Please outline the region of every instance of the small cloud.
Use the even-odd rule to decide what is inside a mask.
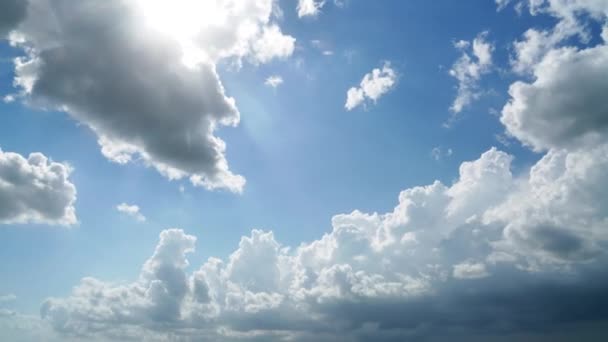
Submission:
[[[453,274],[454,278],[461,279],[478,279],[487,277],[489,274],[484,263],[475,263],[468,261],[453,266]]]
[[[141,215],[139,206],[135,205],[130,205],[126,203],[122,203],[118,205],[117,204],[116,208],[118,211],[134,218],[138,221],[140,222],[144,222],[146,221],[146,217],[142,214]]]
[[[450,75],[458,81],[457,94],[450,109],[455,114],[459,113],[464,109],[472,104],[481,94],[478,84],[482,76],[490,72],[492,67],[492,54],[494,50],[494,45],[486,40],[488,32],[484,31],[478,35],[472,42],[461,40],[455,42],[453,46],[462,52],[462,55],[453,65],[449,72]]]
[[[310,16],[314,17],[319,14],[321,9],[325,4],[325,0],[298,0],[297,11],[298,17],[303,18],[301,17]]]
[[[11,94],[9,94],[3,97],[3,102],[7,103],[11,103],[15,101],[15,95]]]
[[[375,104],[379,98],[394,88],[397,80],[397,74],[388,61],[386,62],[381,69],[377,68],[366,74],[361,81],[359,87],[351,87],[347,92],[347,97],[345,105],[346,110],[350,111],[360,105],[365,104],[367,100],[371,100]]]
[[[329,50],[325,50],[321,52],[323,53],[322,54],[325,56],[331,56],[335,53],[333,51]]]
[[[277,88],[279,86],[283,84],[283,82],[284,82],[282,77],[278,75],[272,75],[265,80],[264,84],[273,88]]]

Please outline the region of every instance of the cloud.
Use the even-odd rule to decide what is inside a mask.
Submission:
[[[385,213],[355,211],[333,216],[330,229],[318,239],[295,246],[283,246],[271,231],[253,230],[226,259],[211,257],[201,265],[190,265],[188,255],[194,251],[197,238],[175,227],[161,232],[155,251],[130,282],[117,283],[86,277],[66,297],[46,299],[41,308],[42,324],[50,325],[56,335],[68,338],[119,340],[221,340],[362,341],[444,340],[485,341],[518,340],[553,341],[558,338],[603,341],[608,317],[608,272],[607,194],[608,142],[602,136],[602,124],[591,125],[586,121],[596,119],[600,103],[575,90],[571,94],[559,93],[566,83],[581,87],[582,80],[601,89],[602,83],[593,79],[592,74],[603,75],[604,49],[603,44],[586,48],[559,47],[550,49],[533,67],[535,80],[517,83],[527,91],[511,92],[512,100],[504,107],[501,120],[513,137],[546,152],[530,167],[514,173],[512,164],[514,157],[493,147],[474,160],[462,162],[456,180],[449,185],[439,181],[402,190],[395,207]],[[375,100],[394,85],[394,76],[373,85],[362,84],[384,76],[384,70],[374,69],[354,90],[358,106],[367,99]],[[571,110],[562,112],[543,102],[548,92],[557,92],[566,101],[560,105]],[[556,134],[535,126],[555,114]],[[503,119],[510,109],[514,118],[528,122],[524,128]],[[472,53],[480,62],[491,58],[474,48]],[[458,42],[459,47],[469,50],[471,43]],[[580,75],[569,70],[578,67]]]
[[[507,133],[537,151],[565,148],[570,149],[605,142],[604,136],[608,125],[605,114],[608,109],[602,96],[608,89],[608,84],[605,80],[608,75],[608,49],[605,41],[589,46],[592,34],[588,27],[590,22],[604,22],[608,14],[608,3],[604,1],[577,0],[573,1],[530,1],[528,6],[532,15],[547,14],[557,18],[557,22],[552,28],[540,31],[532,29],[526,31],[523,40],[514,43],[515,56],[511,59],[514,72],[529,76],[532,81],[517,81],[510,86],[509,93],[511,98],[502,111],[501,122],[505,125]],[[564,45],[575,35],[579,38],[579,46]]]
[[[378,99],[391,90],[396,84],[397,78],[397,74],[387,61],[380,70],[380,68],[376,68],[365,75],[360,83],[359,87],[351,87],[347,92],[347,97],[345,105],[345,109],[349,111],[361,105],[365,105],[368,99],[375,103],[376,103]]]
[[[146,221],[146,217],[142,214],[141,214],[139,206],[135,205],[130,205],[126,203],[122,203],[118,205],[117,204],[116,208],[119,212],[123,213],[136,219],[137,221],[142,222]]]
[[[264,84],[273,88],[276,88],[283,84],[283,82],[284,82],[282,77],[278,75],[273,75],[271,76],[270,76],[265,80]]]
[[[111,0],[101,6],[94,0],[79,1],[76,5],[70,1],[31,0],[26,18],[12,35],[12,43],[24,49],[26,56],[17,59],[15,65],[15,84],[21,89],[21,97],[31,105],[41,108],[64,111],[96,133],[103,154],[111,161],[122,164],[137,161],[154,168],[169,179],[189,177],[193,184],[211,189],[221,188],[236,192],[242,191],[246,179],[230,171],[225,153],[227,145],[214,134],[219,127],[238,125],[240,117],[235,100],[227,95],[216,71],[216,63],[225,59],[239,64],[245,61],[257,64],[292,55],[295,39],[283,33],[274,21],[273,0],[205,2],[183,1],[179,5],[159,2]]]
[[[472,42],[461,40],[454,44],[456,48],[462,51],[462,55],[454,64],[448,73],[458,81],[457,94],[455,99],[450,109],[454,113],[459,113],[479,97],[480,93],[478,87],[478,83],[482,76],[486,74],[491,70],[492,64],[492,55],[494,48],[493,44],[486,41],[488,32],[486,31],[479,34]]]
[[[608,186],[602,172],[608,165],[608,143],[590,150],[556,150],[547,154],[527,172],[514,176],[511,170],[512,156],[492,148],[478,158],[461,164],[458,180],[449,186],[438,182],[401,191],[396,208],[386,213],[365,213],[358,211],[334,216],[330,231],[318,239],[293,248],[282,245],[270,231],[253,230],[226,260],[211,257],[204,264],[190,272],[187,254],[193,251],[196,238],[178,229],[162,231],[158,246],[134,282],[121,285],[86,277],[66,298],[51,298],[42,305],[41,316],[61,334],[94,337],[122,336],[127,330],[132,336],[153,335],[160,339],[180,336],[186,340],[287,339],[298,341],[334,340],[338,338],[348,341],[421,339],[438,340],[448,335],[459,341],[475,335],[499,337],[506,334],[556,331],[557,325],[572,325],[584,320],[606,320],[608,275],[605,271],[608,236],[602,228],[608,220],[608,197],[600,190]]]
[[[520,81],[511,85],[509,92],[511,99],[502,111],[501,121],[506,127],[508,133],[537,150],[584,145],[603,140],[608,129],[607,105],[604,96],[608,90],[608,45],[602,44],[597,46],[580,50],[573,47],[556,48],[546,53],[540,62],[533,67],[534,82],[529,83]]]
[[[298,0],[297,11],[298,17],[300,18],[308,16],[315,17],[320,14],[322,9],[326,4],[328,0]],[[338,8],[342,8],[346,6],[346,0],[332,0],[333,4]]]
[[[315,16],[319,13],[321,9],[325,4],[325,0],[299,0],[298,2],[297,9],[298,17],[311,16]]]
[[[489,275],[486,269],[485,264],[481,263],[476,263],[468,261],[453,266],[453,274],[454,278],[463,279],[476,279],[488,277]]]
[[[27,9],[28,0],[4,0],[0,5],[0,39],[2,39],[19,24],[20,21],[24,19]]]
[[[27,159],[16,153],[0,151],[0,224],[13,224],[34,223],[56,225],[72,225],[77,223],[74,204],[76,200],[76,189],[69,179],[72,169],[68,164],[49,161],[47,157],[40,153],[31,153]]]
[[[547,53],[553,49],[561,46],[564,42],[573,37],[577,37],[582,43],[590,42],[591,34],[588,25],[587,19],[604,20],[608,14],[608,5],[605,1],[583,0],[566,1],[529,0],[518,2],[517,5],[520,9],[524,4],[528,6],[530,14],[534,15],[547,14],[559,19],[553,28],[543,30],[535,29],[528,29],[523,36],[524,40],[516,41],[513,45],[514,54],[510,60],[514,71],[521,74],[532,73],[534,68]],[[508,5],[509,2],[504,2],[504,6]]]

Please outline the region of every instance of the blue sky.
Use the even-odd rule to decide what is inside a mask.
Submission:
[[[525,212],[550,213],[561,209],[530,204],[526,209],[514,205],[542,190],[528,190],[522,183],[535,185],[530,172],[551,156],[561,153],[583,161],[582,150],[604,145],[606,106],[581,90],[580,100],[573,94],[573,107],[583,111],[594,104],[588,115],[568,112],[543,115],[540,110],[553,107],[535,102],[538,112],[512,112],[530,123],[522,128],[508,122],[507,103],[514,100],[508,89],[516,81],[532,83],[545,74],[543,62],[566,46],[578,53],[605,46],[601,37],[608,8],[606,2],[580,1],[545,1],[538,5],[513,1],[500,11],[494,1],[325,1],[317,12],[299,16],[297,1],[258,1],[273,4],[267,21],[255,22],[262,30],[276,24],[282,36],[295,38],[291,45],[287,39],[282,51],[269,48],[270,59],[261,58],[257,51],[227,52],[220,58],[207,51],[223,44],[221,36],[198,48],[209,56],[200,65],[213,65],[226,96],[234,98],[241,120],[235,127],[219,127],[211,133],[225,141],[229,172],[243,176],[247,183],[238,191],[200,187],[187,180],[192,173],[183,160],[153,153],[153,146],[173,143],[163,134],[147,137],[137,130],[131,133],[146,142],[129,141],[131,122],[104,121],[110,114],[93,106],[92,92],[56,92],[51,87],[64,88],[83,71],[53,80],[50,60],[36,71],[39,84],[33,90],[12,80],[31,71],[16,71],[13,59],[35,48],[28,58],[45,58],[46,43],[69,47],[64,51],[75,54],[69,36],[46,37],[32,22],[38,14],[32,8],[52,9],[60,21],[73,15],[62,1],[31,0],[27,11],[2,33],[13,32],[11,37],[0,42],[0,95],[14,95],[16,100],[0,103],[0,150],[26,156],[37,151],[54,161],[73,168],[68,179],[78,192],[73,205],[78,221],[60,225],[31,208],[20,222],[0,216],[0,293],[17,297],[2,304],[18,317],[37,317],[47,297],[65,298],[57,305],[71,313],[74,287],[85,277],[101,278],[109,284],[134,282],[164,230],[174,227],[198,238],[184,273],[191,274],[212,257],[231,261],[242,236],[249,236],[252,229],[269,230],[290,256],[302,254],[297,249],[337,230],[334,215],[353,213],[391,213],[409,202],[398,199],[400,191],[441,181],[454,204],[446,212],[466,201],[461,207],[489,205],[472,212],[456,228],[477,223],[498,230],[491,247],[495,252],[442,262],[454,279],[477,279],[482,288],[504,276],[503,267],[521,270],[516,276],[528,279],[523,269],[547,270],[542,279],[560,278],[557,268],[576,270],[580,262],[602,267],[603,258],[580,260],[567,253],[553,256],[550,242],[511,241],[510,232],[533,223],[541,214],[509,220],[504,217]],[[450,73],[465,53],[473,64],[480,60],[471,46],[478,43],[491,47],[491,61],[473,81],[473,101],[457,114],[450,109],[457,95],[458,80]],[[358,86],[365,75],[387,64],[395,73],[393,83],[374,100],[350,110],[344,108],[348,89]],[[590,239],[579,243],[603,250],[606,209],[589,213],[569,207],[569,219],[579,222],[573,237],[591,229]],[[101,153],[98,138],[104,134],[133,143],[138,149],[131,162],[120,164]],[[523,58],[514,42],[534,43],[523,35],[529,29],[547,33],[545,47],[529,65],[529,72],[517,72],[516,66]],[[508,179],[493,180],[477,193],[477,183],[468,180],[462,162],[479,161],[473,168],[486,166],[492,176],[508,173]],[[575,177],[566,171],[559,181],[582,181],[571,188],[589,189],[600,186],[589,172]],[[491,264],[502,245],[522,244],[509,250],[518,261],[509,266]],[[154,168],[161,160],[185,172],[181,179],[171,179]],[[121,203],[137,205],[145,220],[141,222],[115,208]],[[435,232],[438,246],[450,246],[456,230]],[[383,335],[361,335],[357,329],[347,332],[355,340],[373,340]],[[545,246],[552,256],[536,254],[520,246]],[[269,76],[280,76],[284,82],[274,88],[263,83]],[[191,90],[205,100],[215,101],[205,87]],[[554,122],[558,137],[548,136],[543,122]],[[140,321],[141,334],[163,334]],[[52,314],[42,317],[61,338]],[[145,103],[145,91],[123,96]],[[482,183],[484,171],[470,171],[474,180]],[[387,215],[377,231],[389,228],[392,215]],[[252,267],[269,267],[262,258],[258,264],[254,252]],[[601,201],[589,194],[583,199],[601,207]],[[412,224],[419,217],[411,213],[401,224]],[[174,31],[167,20],[158,35]],[[461,246],[445,255],[461,255],[467,250]],[[568,120],[583,120],[578,129],[567,125]],[[593,273],[581,271],[581,287]],[[106,338],[87,331],[86,339]],[[456,46],[461,39],[470,45],[459,50]],[[145,111],[132,118],[146,122]],[[100,15],[101,26],[114,24]],[[599,61],[598,71],[606,72],[608,66]],[[390,270],[384,277],[399,275],[402,271]],[[416,229],[430,229],[424,219]],[[168,124],[175,113],[163,112]],[[247,13],[233,17],[235,26]],[[605,176],[604,163],[594,167]],[[99,82],[102,94],[110,83]],[[559,24],[571,30],[560,35]],[[82,64],[93,69],[95,60]],[[200,171],[204,178],[217,175]],[[428,273],[419,270],[407,277]],[[430,263],[424,256],[418,263]],[[95,49],[94,43],[82,49]],[[590,37],[582,40],[584,30]]]

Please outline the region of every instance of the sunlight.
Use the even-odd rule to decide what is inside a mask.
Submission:
[[[137,4],[142,12],[147,25],[153,29],[165,34],[178,41],[182,47],[184,56],[183,61],[186,64],[191,66],[204,59],[204,55],[196,45],[195,41],[197,37],[210,27],[223,25],[226,20],[226,8],[215,0],[138,0]]]

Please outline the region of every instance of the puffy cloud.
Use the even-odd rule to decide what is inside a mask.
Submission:
[[[608,123],[606,114],[608,109],[602,96],[608,89],[608,84],[605,80],[608,74],[608,50],[605,41],[594,46],[588,46],[588,42],[592,40],[592,34],[588,27],[590,21],[605,21],[608,13],[608,2],[603,0],[549,1],[530,1],[528,5],[532,14],[548,14],[558,19],[554,27],[542,31],[531,29],[525,32],[523,40],[514,43],[515,56],[512,61],[514,71],[531,76],[532,81],[519,81],[512,84],[509,90],[512,99],[502,109],[501,122],[506,126],[507,133],[538,151],[551,149],[574,148],[592,144],[602,143]],[[563,46],[572,36],[578,36],[584,47]]]
[[[365,75],[360,83],[359,87],[351,87],[347,92],[347,97],[345,105],[345,108],[349,111],[361,105],[365,105],[367,99],[376,103],[379,98],[395,87],[397,79],[397,74],[388,62],[383,65],[382,69],[376,68]]]
[[[300,18],[308,16],[316,17],[320,13],[322,8],[324,7],[328,0],[298,0],[297,11],[298,17]],[[333,0],[333,4],[338,7],[344,7],[346,3],[344,0]]]
[[[0,224],[35,223],[58,225],[71,225],[77,223],[74,205],[76,198],[76,189],[69,179],[72,169],[68,164],[49,161],[47,157],[40,153],[31,153],[27,159],[19,154],[0,151]]]
[[[139,206],[135,205],[130,205],[126,203],[122,203],[118,205],[117,204],[116,208],[119,212],[123,213],[136,219],[137,221],[142,222],[146,221],[146,217],[140,212],[140,210]]]
[[[559,324],[576,324],[584,311],[586,320],[607,320],[606,310],[595,309],[597,303],[608,303],[605,288],[608,283],[605,267],[608,238],[604,228],[608,221],[605,175],[608,164],[608,143],[591,150],[552,150],[527,172],[515,176],[511,171],[512,156],[492,148],[475,160],[462,163],[457,181],[448,186],[437,181],[429,185],[407,189],[400,193],[397,206],[387,214],[356,212],[333,216],[331,230],[319,239],[293,248],[282,246],[271,232],[256,230],[241,239],[237,249],[225,260],[212,258],[189,274],[187,254],[193,250],[196,238],[176,229],[164,231],[154,254],[144,265],[138,279],[134,283],[114,284],[85,277],[68,298],[50,298],[42,307],[42,316],[61,334],[93,337],[144,336],[172,339],[287,339],[303,341],[340,339],[350,341],[370,340],[437,339],[451,334],[458,340],[476,335],[497,336],[512,332],[551,331]]]
[[[535,66],[548,52],[557,47],[570,38],[576,36],[583,42],[589,42],[591,35],[586,19],[591,18],[599,21],[604,20],[608,14],[608,2],[604,0],[576,0],[572,1],[560,0],[526,0],[518,3],[521,9],[521,4],[526,4],[532,15],[548,14],[558,19],[557,24],[552,28],[543,30],[535,29],[528,29],[524,34],[524,39],[514,43],[514,55],[511,62],[515,72],[525,74],[533,72]],[[504,1],[504,5],[497,1],[500,9],[509,3]]]
[[[494,48],[492,44],[486,41],[488,32],[482,32],[472,42],[461,40],[454,44],[456,48],[462,51],[461,57],[457,60],[449,71],[450,75],[458,81],[457,91],[457,95],[450,109],[453,113],[458,113],[471,104],[479,95],[478,83],[482,76],[491,70],[492,62],[492,55]]]
[[[211,257],[198,268],[191,269],[187,257],[194,248],[196,238],[178,229],[163,230],[156,249],[133,282],[117,284],[85,277],[67,298],[50,298],[41,307],[42,318],[59,336],[119,340],[291,340],[296,341],[461,340],[486,341],[511,339],[555,341],[559,327],[565,325],[575,339],[594,328],[598,333],[593,340],[604,341],[606,329],[582,325],[588,322],[598,322],[599,327],[608,320],[608,275],[606,271],[608,240],[608,205],[606,171],[608,167],[608,142],[601,138],[601,125],[592,126],[584,122],[595,116],[598,103],[586,103],[575,90],[572,98],[561,105],[578,109],[568,120],[555,119],[560,125],[569,121],[576,132],[549,138],[553,132],[535,128],[535,122],[554,114],[545,112],[556,107],[539,106],[535,112],[518,106],[520,116],[529,122],[520,134],[502,119],[512,136],[548,151],[531,167],[519,173],[512,172],[513,156],[492,147],[477,159],[461,163],[457,179],[451,185],[437,181],[401,191],[394,210],[384,213],[354,212],[333,216],[330,230],[319,239],[289,248],[278,242],[272,232],[253,230],[225,260]],[[602,45],[588,49],[553,48],[534,65],[535,79],[527,87],[556,90],[559,83],[579,77],[567,69],[571,63],[582,69],[594,67],[599,74],[605,64]],[[515,96],[503,110],[503,114],[521,98],[527,106],[540,96],[529,90],[524,96]],[[352,93],[359,104],[371,97],[363,85]],[[475,53],[477,62],[492,60],[484,48]],[[563,76],[540,72],[554,66],[564,70]],[[460,48],[470,49],[470,43],[459,42]],[[590,77],[591,72],[581,71],[581,77]],[[371,87],[371,94],[384,87]]]
[[[101,4],[91,0],[74,2],[62,0],[33,0],[29,2],[28,14],[12,35],[12,43],[24,49],[27,55],[15,61],[15,84],[22,90],[21,97],[34,106],[64,111],[96,133],[103,154],[112,161],[123,164],[136,160],[155,168],[169,179],[190,178],[193,184],[211,189],[222,188],[237,192],[241,191],[245,183],[245,178],[230,171],[225,154],[226,144],[214,134],[218,127],[238,125],[240,115],[233,98],[227,96],[216,71],[216,63],[227,58],[240,64],[243,59],[255,64],[289,56],[293,51],[295,39],[282,33],[274,21],[273,0],[263,0],[199,2],[186,0],[177,2],[110,0]]]
[[[530,83],[520,81],[511,85],[509,92],[511,96],[510,102],[503,108],[501,120],[510,134],[537,150],[586,144],[603,140],[608,128],[608,105],[604,98],[608,88],[608,45],[600,45],[595,47],[581,50],[569,47],[552,50],[534,67],[534,81]]]
[[[321,8],[325,5],[325,0],[298,0],[297,11],[299,17],[310,16],[315,16],[319,13]]]
[[[273,88],[276,88],[283,84],[283,82],[284,82],[282,77],[278,75],[272,75],[267,78],[264,83],[266,85]]]

